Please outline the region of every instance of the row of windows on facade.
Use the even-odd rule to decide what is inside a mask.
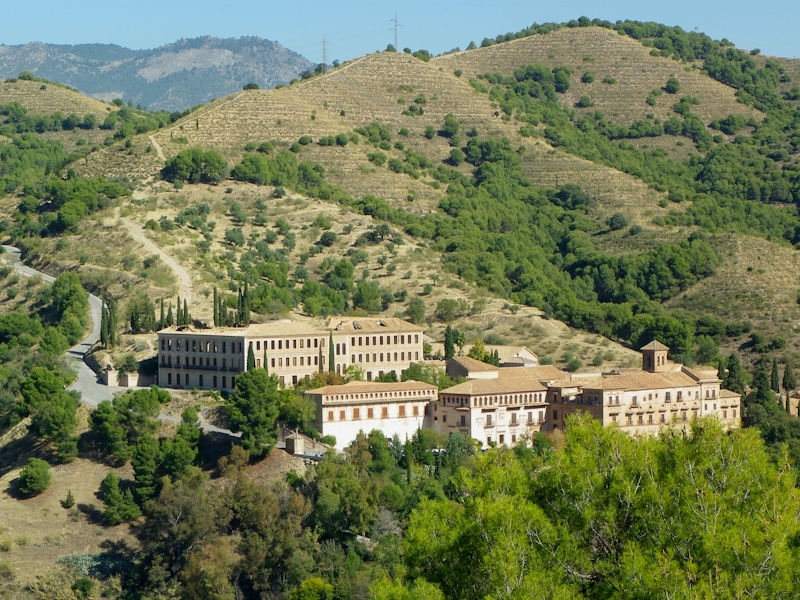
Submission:
[[[505,445],[505,434],[499,434],[498,439],[498,445]],[[511,434],[511,444],[516,446],[517,440],[517,434]],[[486,441],[486,446],[491,446],[494,442],[491,436],[487,436]]]
[[[637,425],[644,425],[644,414],[637,414]],[[661,424],[666,424],[666,413],[660,413],[658,422]],[[625,425],[633,425],[633,415],[626,415]],[[681,421],[688,421],[688,411],[681,411]],[[647,424],[654,424],[654,414],[647,414]],[[728,419],[728,409],[722,409],[722,419]],[[737,418],[737,409],[731,409],[731,418]],[[698,411],[693,409],[692,414],[693,417],[698,417]],[[611,415],[612,422],[617,422],[617,415]],[[677,413],[673,414],[673,418],[677,421]]]
[[[534,425],[543,423],[545,418],[545,410],[541,410],[537,412],[529,411],[527,415],[527,421],[522,414],[522,418],[518,418],[518,412],[516,411],[509,413],[510,418],[509,423],[511,426],[524,425]],[[495,426],[495,421],[492,414],[487,414],[485,417],[484,427],[491,427]],[[466,426],[466,415],[460,415],[460,426]],[[443,417],[443,422],[447,423],[446,414]]]
[[[230,352],[234,354],[243,352],[243,346],[242,342],[229,342],[225,341],[221,342],[217,340],[184,340],[183,345],[181,337],[174,340],[171,338],[161,338],[161,351],[181,351],[182,347],[186,351],[206,353],[220,353],[220,349],[223,354]]]
[[[497,405],[516,404],[522,404],[530,402],[544,402],[546,394],[544,393],[533,393],[491,396],[472,398],[472,407],[480,407]],[[469,397],[455,397],[442,395],[442,399],[443,405],[458,406],[464,407],[469,406]]]
[[[343,409],[338,410],[338,421],[354,420],[358,420],[362,419],[362,411],[360,407],[353,407],[351,410],[351,418],[347,419],[347,411]],[[398,405],[397,418],[403,418],[409,416],[420,417],[420,405],[412,405],[411,415],[407,414],[407,407],[403,405]],[[380,418],[390,418],[390,406],[382,406],[380,409]],[[369,406],[365,411],[367,420],[375,418],[375,408]],[[327,421],[332,422],[336,421],[336,415],[337,411],[333,410],[327,410]]]
[[[382,353],[372,353],[370,361],[370,354],[351,354],[351,364],[374,363],[388,361],[392,361],[392,353],[388,352],[386,353],[380,352]],[[415,360],[419,360],[419,352],[413,352],[414,356],[412,360],[412,352],[400,351],[402,352],[394,352],[394,362],[401,362]]]
[[[586,395],[586,403],[589,404],[599,405],[603,399],[602,395]],[[659,399],[659,393],[655,391],[655,394],[651,393],[642,396],[642,401],[651,401]],[[620,405],[620,395],[613,396],[609,395],[607,401],[609,405]],[[705,389],[705,398],[716,398],[717,393],[717,389]],[[684,394],[681,389],[676,392],[676,399],[679,403],[684,400]],[[672,391],[666,391],[664,398],[665,402],[672,402]],[[634,406],[639,400],[638,395],[631,397],[631,402]],[[695,401],[700,399],[700,391],[695,389],[694,396]],[[686,397],[690,399],[692,395],[691,391],[686,391]],[[578,396],[580,403],[583,403],[583,397]]]
[[[229,367],[236,370],[242,370],[242,359],[231,359],[229,365],[226,358],[220,359],[221,365],[216,357],[212,358],[206,358],[204,366],[202,357],[199,358],[199,365],[197,357],[191,357],[191,366],[196,366],[214,368],[220,367],[226,369]],[[168,355],[161,355],[160,367],[173,367],[172,357]],[[174,368],[181,368],[181,356],[177,355],[175,358]],[[185,366],[190,366],[189,359],[187,356]]]
[[[218,376],[213,374],[211,385],[212,389],[218,388],[223,389],[227,389],[227,376],[221,376],[221,386],[218,386]],[[184,374],[184,384],[181,383],[181,374],[176,374],[175,379],[175,385],[179,386],[190,387],[190,378],[189,374]],[[202,374],[198,376],[198,385],[195,387],[204,388],[204,377]],[[173,385],[173,373],[167,373],[167,385]],[[231,377],[231,388],[235,388],[235,377]]]

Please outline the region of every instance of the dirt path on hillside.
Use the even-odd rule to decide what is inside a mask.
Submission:
[[[153,135],[149,135],[149,139],[151,143],[155,149],[158,157],[161,161],[166,162],[166,159],[161,146],[157,141]]]
[[[162,249],[146,236],[142,225],[124,217],[117,216],[118,220],[123,224],[126,230],[133,239],[141,244],[150,252],[160,257],[163,262],[170,268],[178,280],[179,284],[179,293],[181,298],[185,298],[187,303],[191,304],[193,296],[193,285],[191,274],[177,260]]]

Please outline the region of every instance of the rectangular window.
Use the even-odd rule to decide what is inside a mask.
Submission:
[[[367,411],[367,417],[370,419],[374,418],[374,413],[373,408],[368,408]]]
[[[486,417],[486,425],[487,427],[491,427],[493,423],[492,415],[490,414],[489,413]]]
[[[271,358],[271,366],[274,368],[276,365],[276,360],[275,358]]]
[[[334,411],[330,410],[329,412],[328,410],[328,421],[334,421]]]
[[[381,410],[381,414],[382,418],[388,418],[389,414],[388,413],[388,407],[382,407]]]
[[[256,341],[256,350],[260,350],[261,349],[261,345],[260,341]]]
[[[558,414],[557,410],[553,410],[553,420],[557,420],[558,418]]]
[[[353,409],[353,419],[355,420],[359,420],[360,418],[360,408],[356,407],[354,408]]]
[[[466,425],[466,415],[463,415],[463,413],[460,417],[460,426],[465,427]]]
[[[644,415],[640,414],[638,416],[638,424],[643,424],[643,416]]]
[[[344,410],[340,410],[339,413],[339,420],[342,421],[346,420],[346,414]]]
[[[405,417],[406,415],[406,408],[404,405],[400,405],[402,406],[399,406],[399,416],[401,417]]]
[[[383,345],[384,341],[384,337],[382,336],[380,336],[379,341],[380,345]]]
[[[517,414],[515,411],[511,416],[511,424],[513,425],[517,425]]]
[[[666,402],[670,402],[671,400],[671,392],[667,391],[665,394],[665,398]]]
[[[419,416],[419,406],[415,405],[413,407],[413,416]]]

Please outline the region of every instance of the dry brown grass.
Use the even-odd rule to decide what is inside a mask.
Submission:
[[[0,81],[0,104],[8,104],[12,102],[18,102],[27,108],[29,115],[49,115],[60,111],[64,116],[74,113],[82,117],[88,114],[94,114],[101,123],[113,108],[108,104],[60,86],[47,84],[35,81],[17,80],[16,82]]]
[[[434,59],[431,63],[444,67],[448,73],[460,69],[465,79],[479,74],[499,72],[508,75],[522,65],[537,63],[550,67],[567,66],[574,70],[571,87],[562,97],[565,104],[572,108],[583,94],[593,99],[595,105],[591,108],[578,110],[603,111],[606,117],[616,122],[628,124],[651,113],[657,118],[664,120],[673,115],[672,106],[680,96],[689,95],[699,98],[700,104],[692,109],[706,124],[718,117],[736,114],[759,118],[760,113],[736,101],[733,89],[701,74],[698,68],[666,58],[650,56],[650,49],[633,39],[604,28],[589,27],[570,29],[563,29],[543,35],[537,35],[487,47],[447,55]],[[673,96],[665,93],[658,97],[655,107],[644,103],[650,92],[664,86],[668,77],[678,77],[681,84],[680,92]],[[594,73],[594,82],[585,84],[580,81],[582,74],[588,71]],[[615,84],[602,83],[606,76],[616,80]]]
[[[56,561],[63,556],[102,552],[112,545],[133,549],[138,548],[138,543],[129,526],[106,527],[102,525],[102,502],[97,495],[101,482],[111,468],[100,462],[80,457],[67,465],[51,464],[51,484],[43,493],[31,498],[21,498],[17,491],[19,472],[31,455],[51,458],[50,448],[36,444],[34,439],[27,436],[27,425],[24,421],[0,436],[0,540],[10,541],[10,548],[0,556],[14,571],[14,584],[21,589],[36,577],[62,569]],[[64,509],[60,502],[65,499],[69,491],[74,495],[75,505],[72,509]],[[133,479],[133,470],[129,466],[115,471],[121,479]],[[85,429],[87,409],[83,406],[79,411]]]

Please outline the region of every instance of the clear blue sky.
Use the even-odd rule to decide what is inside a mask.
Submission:
[[[0,44],[13,45],[36,41],[51,43],[113,43],[135,49],[156,47],[179,39],[207,35],[231,37],[254,35],[277,41],[314,62],[321,62],[323,35],[328,39],[328,61],[349,59],[380,49],[393,42],[390,20],[398,13],[400,48],[426,49],[436,54],[502,33],[519,30],[535,22],[564,21],[584,16],[612,21],[624,19],[659,22],[691,30],[696,28],[716,39],[725,37],[743,49],[759,48],[766,54],[800,59],[800,4],[795,0],[774,0],[766,3],[737,0],[683,0],[594,2],[587,0],[564,0],[539,4],[522,0],[463,0],[459,2],[432,0],[406,0],[397,3],[378,0],[327,1],[299,0],[140,0],[133,2],[86,0],[59,2],[52,0],[1,0],[0,5]]]

